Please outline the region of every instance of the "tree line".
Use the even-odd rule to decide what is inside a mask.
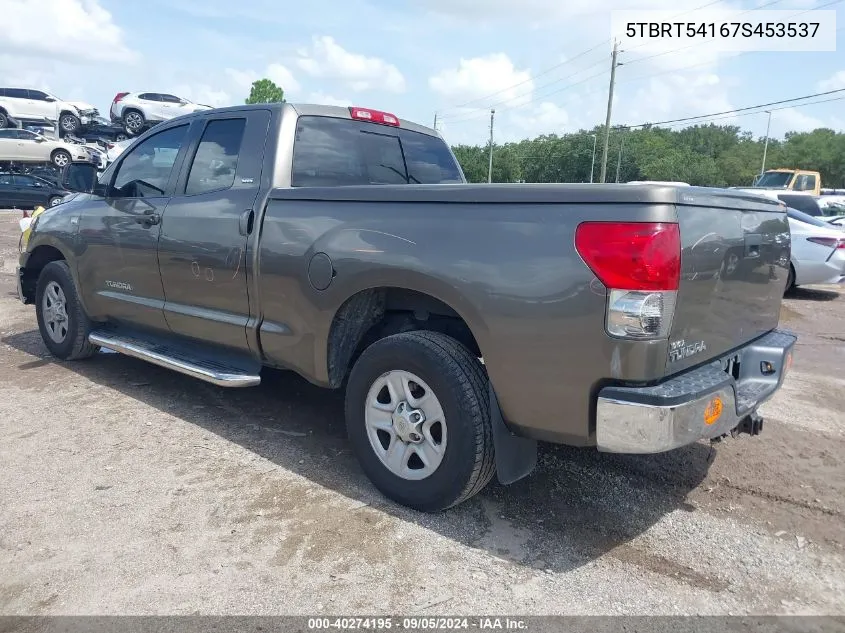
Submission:
[[[751,185],[756,175],[761,172],[765,142],[737,126],[707,124],[692,126],[679,130],[657,127],[611,130],[606,181],[613,182],[617,181],[648,180],[680,181],[695,185],[724,187]],[[494,144],[492,182],[589,182],[593,155],[593,134],[597,139],[593,178],[599,182],[604,127],[598,125],[595,129],[560,135],[552,134],[513,143]],[[820,171],[823,187],[845,187],[845,134],[821,127],[810,132],[789,132],[783,140],[770,138],[766,154],[766,168],[787,167]],[[453,149],[469,182],[488,182],[489,146],[456,145]]]

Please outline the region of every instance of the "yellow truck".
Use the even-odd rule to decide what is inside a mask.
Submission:
[[[769,169],[758,176],[753,187],[772,189],[781,189],[804,192],[819,196],[821,192],[821,181],[820,172],[814,171],[786,168]]]

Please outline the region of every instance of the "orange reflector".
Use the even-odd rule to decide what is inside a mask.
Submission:
[[[711,399],[704,411],[704,420],[707,425],[713,425],[720,417],[723,410],[723,403],[721,398],[717,396]]]
[[[788,371],[791,369],[793,361],[793,355],[792,351],[790,351],[787,356],[786,365],[786,371]]]

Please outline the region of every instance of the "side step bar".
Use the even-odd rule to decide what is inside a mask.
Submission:
[[[227,366],[214,361],[193,357],[179,350],[137,339],[106,332],[95,331],[89,334],[89,340],[92,344],[143,360],[222,387],[252,387],[260,384],[260,375],[238,368]]]

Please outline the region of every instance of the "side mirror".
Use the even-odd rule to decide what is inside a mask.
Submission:
[[[37,143],[42,143],[46,141],[46,139],[45,138],[41,136],[38,136],[34,138],[34,141]]]
[[[52,103],[56,101],[56,99],[50,96],[48,96],[44,98],[44,101]]]
[[[96,166],[88,162],[73,162],[64,166],[61,173],[60,182],[63,189],[74,192],[89,193],[93,193],[97,179],[97,171]]]
[[[40,182],[36,181],[35,181],[33,186],[37,188],[41,188],[43,186]]]

